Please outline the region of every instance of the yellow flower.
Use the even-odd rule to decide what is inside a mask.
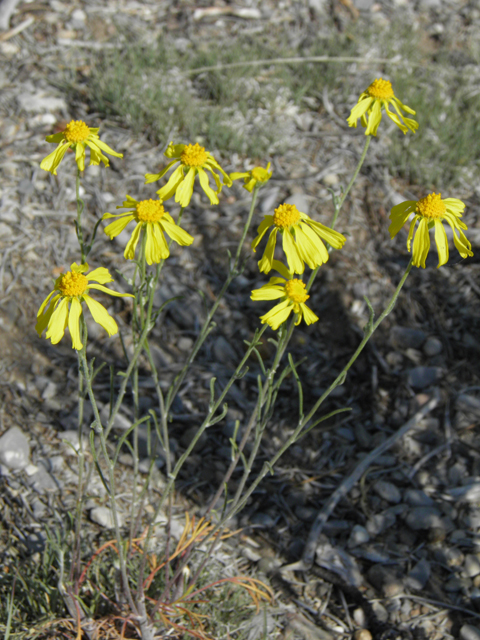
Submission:
[[[215,173],[214,169],[222,173],[224,185],[231,186],[232,180],[223,170],[213,156],[197,143],[186,145],[182,144],[174,145],[171,141],[164,155],[168,158],[174,158],[159,174],[146,174],[145,184],[160,180],[177,162],[181,162],[170,177],[166,185],[156,192],[162,201],[169,199],[175,192],[175,199],[183,208],[188,205],[192,196],[195,176],[198,174],[200,185],[212,204],[219,204],[218,194],[222,188],[219,176]],[[209,180],[206,170],[212,174],[218,190],[214,191],[209,184]]]
[[[51,340],[52,344],[56,344],[61,340],[68,325],[72,341],[72,347],[77,350],[82,349],[83,345],[80,339],[79,319],[82,313],[82,304],[83,300],[89,309],[95,321],[103,327],[110,337],[118,332],[118,327],[115,321],[103,306],[89,295],[90,289],[96,289],[117,297],[125,296],[134,297],[130,294],[120,293],[111,290],[101,285],[114,281],[107,269],[102,267],[96,269],[86,276],[85,272],[90,268],[88,264],[77,265],[73,263],[70,271],[58,277],[55,282],[54,289],[43,302],[37,314],[36,330],[40,338],[45,329],[47,329],[46,338]],[[92,279],[101,284],[89,284]]]
[[[121,233],[131,220],[135,220],[137,224],[125,249],[124,255],[125,259],[134,259],[137,246],[142,228],[145,228],[146,236],[145,256],[148,264],[158,263],[162,260],[168,258],[170,254],[169,248],[164,235],[165,232],[180,245],[185,246],[192,244],[194,238],[183,229],[177,226],[169,213],[165,211],[161,200],[148,200],[136,201],[128,195],[122,205],[116,208],[129,208],[130,210],[117,215],[105,213],[101,219],[119,218],[107,226],[104,231],[112,239]]]
[[[365,134],[376,136],[378,127],[380,123],[382,115],[382,107],[384,107],[387,115],[402,131],[405,135],[409,129],[414,133],[418,128],[418,123],[414,120],[404,116],[400,109],[401,109],[414,116],[416,112],[401,102],[394,94],[392,86],[390,81],[380,78],[375,80],[360,96],[357,105],[353,108],[347,121],[350,127],[356,127],[358,118],[361,118],[361,125],[366,128]],[[389,105],[392,105],[397,113],[394,113],[389,110]]]
[[[260,288],[252,291],[251,299],[256,301],[259,300],[267,300],[282,299],[282,301],[274,307],[267,313],[259,318],[263,324],[269,324],[275,331],[288,318],[292,311],[296,314],[295,324],[298,325],[303,318],[307,325],[313,324],[319,319],[313,311],[306,306],[305,302],[310,297],[307,293],[305,284],[300,279],[293,278],[293,274],[280,262],[274,259],[272,266],[283,277],[272,277],[268,283]]]
[[[406,201],[393,207],[390,214],[391,223],[389,229],[391,239],[397,234],[407,221],[410,215],[414,214],[410,227],[407,242],[407,250],[411,252],[411,243],[417,222],[419,222],[415,235],[413,245],[413,266],[425,268],[426,258],[430,248],[430,241],[429,230],[434,227],[435,231],[435,239],[439,256],[439,262],[437,268],[447,263],[449,256],[448,239],[443,225],[443,221],[447,222],[452,228],[455,247],[463,258],[472,257],[471,244],[461,229],[467,229],[466,224],[460,219],[465,208],[465,204],[458,199],[454,198],[441,199],[441,194],[432,193],[417,201]]]
[[[328,251],[323,243],[322,238],[337,250],[344,246],[346,239],[343,235],[321,224],[310,219],[308,215],[298,211],[294,204],[282,204],[275,211],[273,216],[267,214],[257,230],[258,236],[252,241],[252,247],[254,251],[269,228],[273,225],[273,229],[270,234],[264,254],[258,264],[261,272],[268,273],[272,268],[277,235],[279,231],[282,236],[283,249],[286,255],[290,271],[299,274],[304,273],[305,263],[312,269],[326,262],[329,257]]]
[[[59,143],[57,148],[41,162],[40,167],[46,171],[50,171],[53,175],[57,175],[56,171],[62,160],[66,152],[70,148],[75,149],[75,157],[79,171],[83,171],[85,167],[85,146],[90,147],[90,165],[99,165],[101,160],[107,166],[109,166],[109,160],[101,151],[122,159],[123,155],[114,151],[106,144],[100,140],[98,134],[99,128],[90,128],[82,121],[76,121],[72,120],[66,127],[64,131],[46,137],[47,142]]]
[[[272,175],[272,171],[269,171],[271,165],[270,161],[267,165],[266,169],[261,167],[257,167],[247,172],[237,172],[229,174],[232,181],[237,179],[244,178],[244,184],[243,186],[247,191],[252,192],[257,183],[262,184],[266,183],[270,179]]]

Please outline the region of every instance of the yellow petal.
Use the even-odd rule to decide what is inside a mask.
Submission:
[[[118,332],[118,327],[115,321],[101,304],[88,295],[84,295],[83,298],[89,309],[95,322],[102,326],[107,332],[111,336]]]
[[[41,161],[40,168],[41,168],[52,173],[54,175],[58,175],[56,170],[60,164],[65,154],[70,147],[70,144],[62,144],[57,147],[57,149],[51,153],[45,158]]]
[[[104,232],[111,240],[115,237],[119,235],[131,221],[135,219],[135,215],[127,215],[123,214],[123,216],[111,223],[105,227]]]
[[[89,273],[86,277],[88,281],[94,280],[102,284],[114,281],[107,268],[99,267]]]
[[[390,237],[393,239],[402,228],[407,221],[409,217],[415,210],[416,205],[416,201],[406,201],[393,207],[389,216],[391,221],[389,228]]]
[[[376,136],[379,124],[381,120],[381,104],[379,100],[375,100],[373,104],[372,108],[368,115],[368,124],[364,135],[372,135]]]
[[[304,272],[305,266],[303,261],[300,256],[295,242],[290,231],[286,228],[283,233],[283,238],[282,245],[288,262],[289,270],[293,273],[297,274],[301,274]]]
[[[179,165],[172,174],[169,179],[166,185],[157,191],[159,198],[163,201],[168,200],[176,191],[183,179],[183,166]]]
[[[79,319],[82,312],[81,304],[77,298],[72,298],[71,301],[70,311],[68,317],[68,326],[70,333],[72,341],[72,348],[78,350],[82,349],[83,345],[80,338]]]
[[[68,298],[62,298],[56,307],[51,316],[46,335],[46,339],[51,339],[52,344],[57,344],[62,339],[67,325],[68,317]]]
[[[265,284],[259,289],[252,290],[251,295],[251,299],[256,301],[261,300],[271,300],[280,298],[285,295],[285,291],[284,286]]]
[[[138,243],[140,234],[142,227],[142,223],[138,223],[134,230],[130,239],[126,246],[124,253],[125,259],[134,259],[136,247]]]
[[[210,187],[207,174],[202,168],[198,168],[198,173],[200,184],[203,190],[209,199],[211,204],[219,204],[219,199],[217,195],[214,190]]]
[[[188,172],[183,181],[179,185],[176,191],[175,200],[177,202],[183,207],[188,206],[193,193],[194,180],[195,176],[195,170],[192,166]]]
[[[80,171],[84,171],[85,165],[85,148],[83,144],[78,142],[75,146],[75,158],[78,168]]]
[[[89,290],[91,289],[95,289],[116,297],[134,297],[134,295],[126,293],[121,292],[117,292],[101,285],[99,284],[90,284],[89,286]]]
[[[164,216],[160,222],[160,226],[164,229],[167,234],[180,245],[184,246],[188,246],[193,243],[194,239],[190,234],[180,227],[178,227],[175,223],[166,221]]]
[[[426,266],[426,259],[430,246],[430,240],[429,236],[428,223],[425,218],[421,218],[414,238],[412,254],[414,266],[425,268]]]
[[[54,311],[56,304],[61,297],[61,294],[57,294],[50,302],[48,309],[44,311],[42,315],[38,314],[37,317],[37,322],[35,328],[39,337],[41,337],[42,333],[47,327],[50,321],[50,319]]]
[[[273,307],[269,312],[264,315],[260,317],[262,324],[268,324],[275,330],[287,319],[291,312],[293,308],[290,304],[290,300],[286,300]]]
[[[438,250],[439,260],[438,267],[442,266],[448,262],[449,254],[448,241],[446,233],[443,225],[441,221],[435,218],[435,242]]]
[[[272,267],[274,252],[276,243],[277,233],[278,230],[275,227],[271,232],[262,258],[258,263],[259,268],[260,272],[268,273]]]
[[[273,216],[267,215],[264,219],[259,226],[257,231],[258,235],[252,242],[251,246],[254,252],[269,227],[271,227],[273,223]]]

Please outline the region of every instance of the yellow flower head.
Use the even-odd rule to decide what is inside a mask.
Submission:
[[[53,175],[57,175],[56,171],[62,160],[67,150],[71,148],[75,150],[75,157],[79,171],[83,171],[85,167],[85,149],[87,145],[90,149],[90,165],[99,165],[100,161],[109,167],[109,160],[101,151],[122,159],[123,155],[114,151],[106,144],[100,140],[98,134],[99,128],[90,128],[82,121],[76,121],[72,120],[66,127],[64,131],[46,137],[47,142],[59,143],[56,149],[41,162],[40,167],[46,171],[50,171]]]
[[[268,163],[265,169],[261,167],[257,167],[247,172],[237,172],[229,174],[232,181],[242,178],[244,179],[244,184],[243,186],[247,191],[252,192],[254,188],[257,184],[261,185],[265,183],[271,178],[272,174],[270,170],[271,163]]]
[[[166,185],[156,192],[162,201],[169,199],[175,192],[175,201],[183,207],[188,205],[192,196],[195,176],[198,175],[201,187],[209,199],[211,204],[219,204],[218,194],[224,185],[231,186],[232,180],[224,171],[212,155],[197,143],[185,145],[181,144],[175,145],[171,142],[164,155],[168,158],[174,158],[159,174],[146,174],[146,184],[156,181],[165,175],[175,163],[180,163],[170,177]],[[215,181],[217,189],[215,192],[209,185],[209,180],[206,170],[211,173]],[[219,171],[223,177],[223,185],[221,181],[215,170]]]
[[[418,128],[418,123],[414,120],[404,116],[401,111],[401,109],[414,116],[416,112],[401,102],[394,94],[390,81],[380,78],[375,80],[360,96],[357,105],[353,108],[347,121],[350,127],[356,127],[358,118],[361,118],[361,125],[366,128],[365,134],[376,136],[382,115],[382,107],[384,107],[386,113],[391,120],[406,134],[407,130],[411,130],[414,133]],[[393,106],[396,112],[396,114],[389,110],[389,105]]]
[[[281,302],[274,307],[267,313],[259,318],[263,324],[267,324],[275,330],[285,321],[293,311],[297,315],[295,323],[297,326],[304,319],[307,325],[313,324],[319,319],[313,311],[306,306],[305,302],[310,297],[307,293],[305,284],[300,279],[293,278],[293,274],[280,262],[274,259],[272,266],[283,277],[274,277],[265,285],[258,289],[252,291],[251,299],[256,301],[259,300],[268,300],[281,299]]]
[[[80,339],[79,319],[82,313],[82,304],[83,300],[89,309],[95,321],[103,327],[110,337],[118,332],[117,324],[104,307],[89,295],[90,289],[96,289],[117,297],[125,296],[134,297],[130,294],[119,293],[106,288],[103,284],[114,281],[107,269],[102,267],[93,270],[90,274],[86,274],[89,268],[88,264],[77,265],[73,263],[70,271],[58,277],[55,282],[54,289],[43,302],[37,314],[36,330],[40,338],[45,329],[47,329],[46,338],[51,340],[52,344],[56,344],[61,340],[68,325],[72,341],[72,347],[77,350],[82,349],[83,345]],[[101,284],[91,284],[92,279]]]
[[[429,232],[430,228],[435,228],[435,241],[438,249],[439,261],[437,268],[447,263],[449,256],[448,240],[443,224],[445,220],[452,228],[455,247],[463,258],[473,256],[471,245],[462,230],[467,228],[466,224],[460,219],[465,208],[465,203],[455,198],[442,199],[440,194],[432,193],[417,201],[406,201],[393,207],[390,214],[391,223],[389,229],[391,239],[397,234],[407,221],[411,214],[414,214],[410,227],[407,242],[407,248],[410,253],[412,240],[417,222],[419,223],[413,242],[413,266],[426,268],[426,260],[430,247],[430,237]]]
[[[112,239],[121,233],[126,226],[134,219],[137,224],[125,249],[124,255],[125,259],[134,259],[136,248],[143,227],[146,233],[146,239],[145,254],[147,263],[151,265],[169,257],[170,253],[164,234],[166,233],[179,244],[183,246],[191,245],[194,238],[183,229],[177,226],[169,213],[165,211],[161,200],[150,200],[136,201],[128,195],[122,205],[116,208],[128,208],[130,210],[117,215],[109,213],[103,215],[102,220],[113,218],[119,218],[107,226],[104,231]]]
[[[303,274],[306,263],[312,269],[326,262],[329,258],[329,254],[322,240],[323,239],[336,249],[342,248],[346,240],[343,235],[311,219],[306,214],[299,212],[296,206],[292,204],[282,204],[275,210],[274,215],[266,215],[263,221],[259,226],[257,231],[258,235],[252,242],[252,247],[254,251],[269,228],[273,226],[263,257],[258,263],[260,271],[267,273],[272,269],[275,248],[278,232],[282,237],[282,246],[287,258],[289,268],[292,273]]]

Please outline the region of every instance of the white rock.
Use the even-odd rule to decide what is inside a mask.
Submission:
[[[460,630],[459,636],[460,640],[480,640],[480,630],[472,625],[464,624]]]
[[[23,469],[29,465],[30,446],[26,437],[20,428],[15,426],[11,428],[4,434],[0,438],[0,462],[11,469]]]
[[[90,517],[92,521],[107,529],[114,529],[114,520],[112,510],[106,507],[96,507],[90,510]],[[123,526],[123,520],[120,515],[118,515],[119,523],[119,527]]]

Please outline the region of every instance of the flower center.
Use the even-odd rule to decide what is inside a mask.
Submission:
[[[137,216],[140,221],[145,222],[151,222],[149,223],[157,222],[164,216],[165,211],[163,206],[159,200],[154,200],[150,199],[138,202],[136,205]]]
[[[440,218],[446,213],[446,206],[441,198],[441,194],[432,193],[416,202],[416,212],[426,218],[435,219]]]
[[[79,296],[84,294],[88,287],[88,282],[87,277],[80,273],[71,271],[63,275],[59,284],[58,283],[58,288],[64,297],[69,297]]]
[[[379,79],[375,79],[373,83],[368,87],[367,91],[370,96],[374,98],[384,100],[388,100],[394,97],[394,93],[392,87],[391,82],[387,80]]]
[[[283,228],[287,228],[297,223],[300,219],[300,214],[298,210],[295,205],[287,204],[281,204],[275,211],[273,217],[273,223],[278,227]]]
[[[90,128],[82,121],[76,121],[72,120],[66,127],[64,132],[65,138],[68,142],[75,143],[81,142],[85,141],[88,137],[90,133]]]
[[[286,282],[285,286],[285,290],[287,297],[295,303],[303,303],[310,297],[306,291],[306,287],[305,283],[298,279],[293,279]]]
[[[207,154],[204,147],[202,147],[197,143],[194,145],[190,144],[185,147],[181,155],[181,161],[183,165],[190,167],[198,167],[204,165],[207,160]]]
[[[257,181],[259,182],[263,182],[267,180],[268,178],[268,172],[264,169],[261,167],[255,167],[251,172],[252,177]]]

